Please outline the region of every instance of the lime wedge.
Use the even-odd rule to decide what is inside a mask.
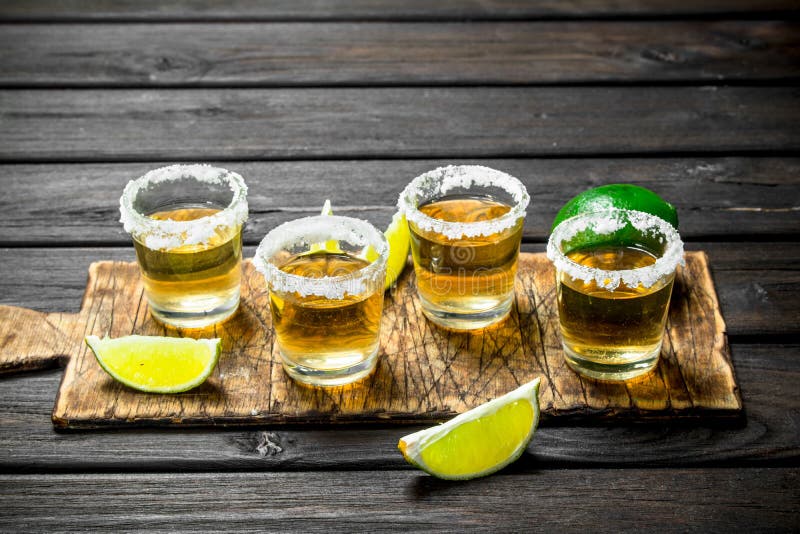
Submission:
[[[203,383],[208,377],[216,366],[221,349],[221,339],[200,339],[140,336],[134,335],[113,339],[90,335],[84,339],[103,369],[115,379],[130,387],[140,391],[162,393],[176,393],[186,391]]]
[[[389,245],[389,254],[387,262],[385,286],[386,289],[390,288],[396,281],[402,272],[406,264],[410,248],[410,236],[408,224],[405,217],[406,216],[399,212],[393,216],[392,221],[384,233]]]
[[[673,227],[678,228],[678,216],[675,207],[650,190],[643,187],[630,184],[610,184],[586,190],[569,200],[560,210],[554,220],[551,230],[563,221],[580,214],[605,210],[612,208],[640,211],[654,215],[670,223]]]
[[[315,243],[311,244],[310,249],[311,253],[319,252],[323,250],[330,253],[342,253],[337,240],[329,240],[323,243]],[[320,214],[323,216],[328,216],[333,215],[333,212],[330,200],[326,199]]]
[[[402,437],[398,445],[406,460],[413,465],[439,478],[453,480],[465,480],[492,474],[513,462],[521,455],[533,437],[539,418],[538,390],[540,382],[538,378],[509,393],[466,412],[439,426],[433,427]]]
[[[321,215],[326,216],[334,215],[333,214],[333,212],[330,200],[326,198],[326,200],[321,211]]]
[[[389,289],[396,281],[405,267],[410,249],[410,234],[405,216],[398,211],[393,217],[391,222],[384,233],[389,246],[389,255],[387,261],[386,275],[384,288]],[[341,253],[338,241],[330,240],[324,243],[311,244],[310,252],[318,252],[322,250],[333,253]],[[364,259],[370,262],[377,260],[378,252],[369,245],[363,253]],[[333,211],[329,199],[326,199],[320,215],[332,215]]]

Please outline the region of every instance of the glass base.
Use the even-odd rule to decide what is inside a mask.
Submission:
[[[316,369],[298,364],[289,359],[281,350],[281,357],[284,370],[291,378],[301,383],[313,386],[339,386],[352,383],[368,377],[375,369],[378,361],[378,346],[372,353],[358,363],[350,366],[334,369]]]
[[[477,311],[457,312],[435,306],[418,293],[423,313],[430,321],[439,326],[450,330],[463,331],[483,329],[503,321],[509,315],[514,299],[514,292],[504,299],[497,305],[489,309]]]
[[[634,354],[620,354],[617,359],[623,358],[629,360],[622,363],[604,363],[580,355],[569,348],[566,344],[562,344],[565,354],[565,359],[570,368],[581,375],[600,380],[609,381],[619,381],[628,380],[646,374],[655,368],[658,363],[661,347],[661,342],[655,348],[646,352]]]
[[[165,309],[157,307],[151,300],[149,303],[151,315],[158,321],[167,325],[179,328],[195,329],[207,327],[222,322],[230,317],[237,311],[240,298],[238,290],[235,295],[211,309],[207,311],[197,311],[184,307],[179,310],[173,309]]]

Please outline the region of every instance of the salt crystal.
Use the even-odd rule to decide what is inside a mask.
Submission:
[[[262,273],[271,290],[288,293],[296,293],[302,296],[316,295],[329,299],[342,299],[346,294],[353,295],[363,294],[378,283],[382,285],[385,275],[385,267],[388,256],[388,244],[383,234],[366,221],[354,218],[330,215],[307,217],[283,223],[269,232],[258,246],[253,261],[256,270]],[[333,240],[346,243],[351,247],[365,249],[371,246],[378,255],[378,259],[362,269],[344,276],[312,278],[287,273],[280,270],[280,266],[276,260],[281,251],[297,248],[307,248],[316,243],[324,243]]]
[[[441,167],[425,173],[414,179],[401,193],[397,204],[400,211],[406,215],[407,220],[422,230],[440,234],[450,239],[459,239],[463,237],[487,236],[498,233],[513,227],[525,214],[530,198],[524,185],[517,179],[505,173],[487,167],[486,166],[453,166]],[[513,199],[515,204],[510,211],[500,217],[486,221],[461,223],[445,221],[430,217],[418,210],[420,199],[435,199],[444,196],[454,189],[468,189],[473,188],[486,188],[493,187],[505,190]]]
[[[548,241],[546,254],[559,272],[565,273],[574,280],[581,280],[587,283],[594,281],[597,285],[613,292],[621,283],[629,287],[651,287],[664,277],[672,273],[679,264],[683,266],[683,243],[677,231],[667,222],[653,215],[639,211],[610,209],[591,213],[579,215],[564,221],[555,228]],[[582,232],[589,230],[598,235],[609,235],[623,228],[627,223],[641,233],[652,237],[659,236],[662,243],[666,240],[666,246],[664,251],[654,264],[641,268],[622,270],[604,270],[581,265],[569,259],[561,250],[561,244],[569,241]]]
[[[239,174],[223,169],[204,164],[174,165],[152,170],[140,178],[129,182],[126,187],[120,200],[120,222],[124,224],[124,229],[147,247],[154,250],[168,250],[184,245],[206,244],[215,234],[218,228],[241,226],[248,218],[248,205],[246,199],[247,187]],[[157,184],[186,179],[193,179],[199,182],[211,184],[227,184],[233,193],[231,202],[226,208],[211,215],[190,221],[156,220],[138,212],[133,205],[139,193]]]

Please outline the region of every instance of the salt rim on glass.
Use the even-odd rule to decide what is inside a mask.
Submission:
[[[516,178],[500,171],[483,166],[472,165],[454,166],[450,165],[429,171],[417,177],[409,183],[399,196],[397,206],[410,223],[414,223],[418,228],[443,235],[449,239],[458,239],[464,237],[486,236],[501,232],[514,226],[520,218],[525,216],[525,211],[530,201],[530,197],[524,185]],[[484,188],[495,187],[504,190],[511,195],[515,202],[510,211],[498,218],[479,222],[451,222],[431,217],[419,211],[418,206],[421,199],[434,199],[445,195],[454,188],[468,189],[472,187]]]
[[[344,298],[345,294],[358,295],[366,293],[373,284],[380,284],[382,289],[385,276],[385,268],[388,258],[389,246],[384,235],[368,222],[360,219],[333,215],[319,215],[292,220],[282,224],[272,230],[263,238],[256,251],[253,261],[255,269],[263,275],[271,290],[288,293],[297,293],[302,296],[315,295],[334,300]],[[352,247],[366,249],[370,246],[379,257],[365,267],[344,276],[328,276],[313,278],[283,272],[273,261],[279,252],[288,248],[303,248],[333,240],[347,243]]]
[[[547,256],[554,264],[557,270],[565,273],[575,280],[581,280],[587,283],[593,281],[600,287],[612,292],[622,283],[629,287],[651,287],[664,277],[670,275],[679,265],[685,265],[683,243],[677,231],[672,225],[660,218],[648,213],[634,210],[608,209],[578,215],[562,222],[553,231],[547,243]],[[641,268],[621,270],[604,270],[581,265],[569,259],[561,250],[561,244],[572,239],[580,232],[589,230],[599,235],[612,234],[629,224],[643,234],[658,238],[665,247],[664,251],[654,264]]]
[[[237,173],[205,164],[178,165],[164,167],[150,171],[141,177],[128,183],[120,199],[120,220],[126,231],[150,249],[161,250],[176,248],[182,245],[207,244],[219,227],[230,227],[242,225],[248,219],[247,187],[242,176]],[[154,185],[191,178],[198,182],[216,185],[227,184],[232,193],[232,199],[228,206],[215,214],[189,221],[156,220],[138,212],[133,205],[138,194]]]

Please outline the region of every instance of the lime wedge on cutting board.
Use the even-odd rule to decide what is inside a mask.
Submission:
[[[389,245],[389,255],[387,261],[385,287],[387,289],[391,287],[396,281],[405,267],[410,249],[410,234],[408,224],[404,215],[399,212],[393,216],[392,221],[384,233]]]
[[[389,255],[387,260],[386,275],[384,288],[388,289],[395,283],[405,267],[410,249],[410,233],[405,216],[399,212],[394,214],[391,222],[384,233],[389,245]],[[310,247],[312,252],[323,250],[330,252],[340,252],[338,241],[330,240],[323,244],[314,244]],[[372,247],[368,247],[364,258],[371,262],[377,260],[378,254]],[[330,201],[326,199],[320,215],[332,215],[333,212]]]
[[[337,254],[342,252],[337,240],[328,240],[323,243],[313,243],[310,247],[310,252],[314,253],[322,251]],[[330,200],[326,199],[322,209],[320,215],[325,216],[333,215],[333,211],[331,205]]]
[[[114,339],[90,335],[84,339],[103,369],[116,380],[139,391],[161,393],[176,393],[186,391],[203,383],[215,368],[221,351],[221,339],[198,339],[132,335]]]

